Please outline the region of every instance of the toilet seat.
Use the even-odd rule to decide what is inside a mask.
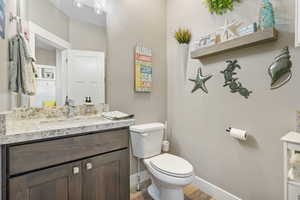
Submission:
[[[193,176],[193,166],[187,161],[177,156],[169,154],[163,154],[153,157],[148,160],[150,164],[153,169],[159,171],[159,172],[172,177],[183,178]]]

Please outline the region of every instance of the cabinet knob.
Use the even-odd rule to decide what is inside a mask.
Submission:
[[[80,173],[80,168],[78,167],[73,167],[73,174],[75,175]]]
[[[87,163],[86,166],[86,170],[91,170],[93,167],[92,163]]]

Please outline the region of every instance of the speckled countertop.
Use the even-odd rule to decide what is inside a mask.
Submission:
[[[50,121],[32,120],[8,121],[6,126],[7,130],[5,135],[0,135],[0,145],[10,144],[44,139],[55,138],[65,136],[75,136],[73,135],[89,132],[101,131],[126,127],[133,125],[136,121],[134,119],[118,120],[108,120],[101,117],[92,117],[94,118],[70,119],[58,119]]]

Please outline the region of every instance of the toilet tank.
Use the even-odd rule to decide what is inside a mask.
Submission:
[[[162,144],[164,131],[164,124],[160,123],[153,123],[149,124],[145,124],[132,126],[130,127],[130,131],[132,147],[132,151],[134,156],[140,158],[147,158],[152,157],[161,153]]]

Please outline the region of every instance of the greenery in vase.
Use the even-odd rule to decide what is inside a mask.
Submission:
[[[175,37],[175,38],[179,43],[180,44],[189,44],[191,40],[192,35],[190,31],[187,29],[183,29],[179,28],[177,32],[176,30]]]
[[[234,7],[234,3],[236,2],[240,3],[241,0],[203,0],[208,7],[210,12],[213,14],[222,15],[228,11],[233,11]]]

